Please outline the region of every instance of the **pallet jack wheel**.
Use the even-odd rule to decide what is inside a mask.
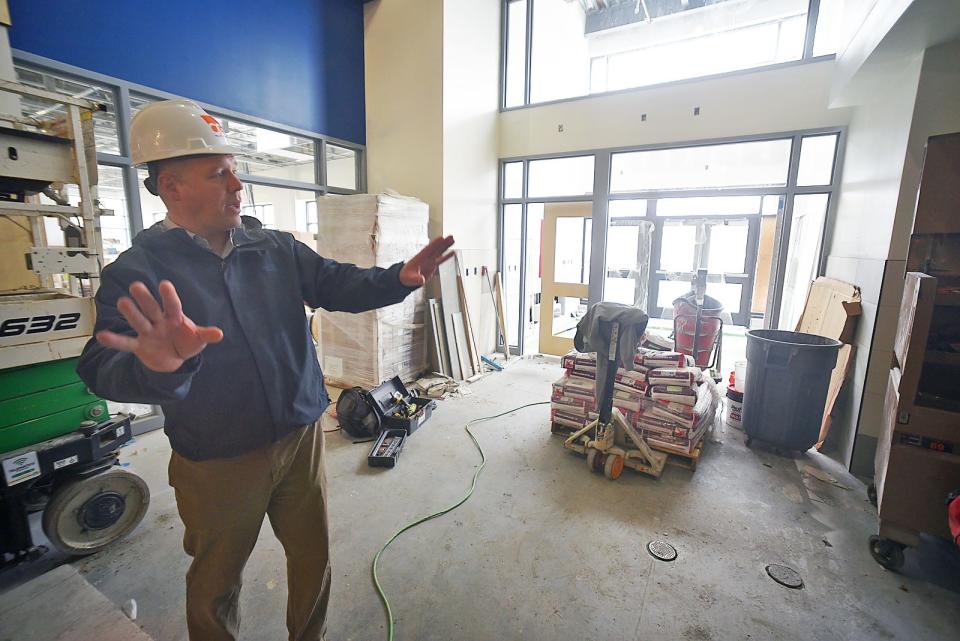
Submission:
[[[588,467],[591,472],[600,472],[603,468],[604,463],[602,453],[595,449],[588,450],[586,459]]]
[[[624,468],[624,457],[614,454],[612,455],[608,455],[604,464],[604,473],[607,478],[611,480],[617,480],[621,475]]]
[[[904,564],[904,554],[903,550],[904,546],[896,542],[873,534],[869,539],[869,549],[871,554],[876,562],[886,569],[894,571],[901,569]]]
[[[59,549],[69,554],[84,555],[95,553],[133,530],[146,514],[150,499],[149,488],[140,477],[126,471],[114,468],[93,476],[83,478],[64,484],[55,491],[44,511],[42,519],[43,530],[49,540]]]

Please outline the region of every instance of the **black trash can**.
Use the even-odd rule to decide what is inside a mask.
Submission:
[[[803,333],[778,330],[749,330],[747,334],[747,347],[746,351],[748,366],[742,413],[742,427],[749,440],[757,439],[785,449],[805,451],[817,442],[822,421],[831,373],[836,364],[838,351],[842,344],[834,339]]]

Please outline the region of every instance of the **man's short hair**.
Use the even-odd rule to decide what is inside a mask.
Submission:
[[[159,197],[159,185],[158,181],[161,173],[166,168],[187,160],[203,157],[221,155],[219,154],[195,154],[193,155],[163,159],[149,162],[146,164],[148,175],[144,181],[144,185],[149,193]]]
[[[188,156],[184,157],[178,157],[153,161],[147,163],[148,176],[144,181],[144,185],[151,194],[159,197],[159,179],[162,172],[167,169],[177,164],[181,161],[188,160],[199,156]]]

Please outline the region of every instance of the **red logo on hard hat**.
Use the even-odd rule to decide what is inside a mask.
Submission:
[[[223,129],[219,122],[213,117],[205,114],[200,116],[203,120],[209,124],[213,133],[218,134],[223,134]]]

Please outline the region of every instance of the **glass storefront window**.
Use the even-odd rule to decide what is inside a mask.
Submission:
[[[530,161],[528,165],[529,170],[528,196],[534,198],[587,195],[592,193],[594,177],[594,156],[581,156],[577,157],[558,158]]]
[[[109,87],[86,80],[76,80],[65,76],[23,65],[17,64],[15,68],[18,82],[30,86],[51,91],[75,98],[82,98],[103,104],[107,110],[94,113],[94,130],[96,149],[100,153],[120,154],[116,108],[113,89]],[[39,121],[55,119],[66,115],[66,108],[44,100],[20,96],[21,112],[24,117]]]
[[[765,186],[783,186],[787,184],[792,139],[755,141],[620,153],[612,154],[611,193],[649,190],[670,190],[716,188],[735,188]]]
[[[326,150],[326,180],[329,187],[357,190],[357,154],[355,150],[327,143],[325,146]]]
[[[510,1],[506,3],[507,22],[504,38],[504,107],[523,106],[525,88],[529,86],[530,104],[730,72],[803,59],[809,0],[727,0],[654,2],[538,0],[533,5],[532,24],[528,25],[526,2]],[[835,51],[839,1],[822,0],[814,55],[821,55]],[[530,78],[526,78],[526,38],[530,38]]]
[[[314,147],[314,142],[309,139],[252,125],[228,118],[217,116],[230,142],[241,150],[241,154],[237,157],[238,172],[260,176],[309,183],[316,183]]]

